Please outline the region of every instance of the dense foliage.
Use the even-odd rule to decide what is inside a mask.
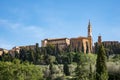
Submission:
[[[89,76],[88,78],[89,74],[88,70],[85,68],[86,62],[86,56],[83,54],[79,54],[78,56],[79,58],[79,62],[78,60],[77,66],[75,70],[76,76],[76,80],[88,80]]]
[[[41,79],[46,80],[96,80],[96,73],[99,73],[100,75],[99,71],[103,71],[108,68],[108,74],[105,70],[106,73],[107,74],[102,76],[110,75],[108,80],[120,80],[120,65],[120,55],[113,55],[113,57],[108,57],[106,62],[105,53],[101,46],[100,50],[99,48],[97,48],[98,52],[98,57],[97,54],[92,54],[90,53],[84,54],[82,50],[80,51],[76,49],[72,51],[69,45],[65,50],[60,50],[58,47],[58,45],[55,46],[51,45],[47,45],[47,47],[39,47],[39,45],[37,43],[35,49],[30,48],[30,49],[25,48],[21,48],[20,53],[16,52],[16,50],[13,54],[7,53],[3,53],[1,57],[0,55],[0,75],[0,80],[8,80],[9,77],[9,80],[37,80]],[[96,62],[96,58],[97,60],[97,65]],[[110,63],[114,63],[114,65],[112,64]],[[104,64],[108,63],[107,64],[107,65]],[[9,76],[7,77],[4,76]],[[106,63],[104,63],[105,61]],[[31,75],[32,73],[32,77]],[[97,80],[99,80],[98,78]],[[100,68],[97,68],[98,67]]]
[[[13,60],[13,62],[0,62],[0,80],[43,80],[43,75],[40,67],[35,66],[35,65],[30,64],[27,62],[25,62],[21,64],[19,60],[18,59],[14,59],[16,60]]]

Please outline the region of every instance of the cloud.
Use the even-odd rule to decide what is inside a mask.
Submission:
[[[4,35],[1,34],[0,47],[3,48],[9,49],[17,45],[19,46],[20,45],[32,45],[30,44],[35,43],[39,41],[39,43],[42,38],[43,40],[43,38],[46,34],[46,30],[43,28],[39,26],[33,25],[27,25],[19,23],[13,23],[7,20],[4,20],[0,19],[0,26],[1,30],[4,29],[5,29],[6,32],[2,32]]]
[[[12,31],[12,32],[16,34],[21,35],[23,34],[23,36],[29,36],[33,35],[33,37],[39,37],[41,33],[41,35],[44,35],[44,29],[42,27],[33,25],[26,25],[19,23],[13,23],[7,20],[0,19],[0,27],[4,27],[7,28],[7,29]],[[38,35],[39,35],[39,36],[38,36]]]
[[[19,27],[21,25],[17,23],[12,23],[7,20],[1,19],[0,20],[0,27],[6,27],[6,28],[15,29]],[[3,26],[1,26],[1,25],[2,25]]]
[[[19,23],[13,23],[7,20],[0,20],[0,25],[2,24],[3,25],[9,30],[10,30],[14,33],[16,34],[14,35],[20,36],[32,38],[36,38],[39,39],[37,38],[42,39],[47,38],[51,37],[49,38],[54,37],[61,37],[63,36],[64,38],[64,35],[67,36],[66,34],[69,32],[64,30],[68,30],[67,29],[68,24],[65,24],[61,19],[57,19],[53,17],[49,17],[44,19],[47,25],[47,30],[46,27],[41,26],[37,25],[38,26],[34,25],[27,25]],[[69,27],[70,29],[70,24]],[[0,26],[1,27],[2,27],[4,26]],[[56,32],[57,30],[57,34]]]

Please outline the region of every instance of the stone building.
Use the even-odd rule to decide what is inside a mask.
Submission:
[[[27,50],[31,50],[29,49],[34,50],[35,50],[36,46],[37,45],[28,45],[24,46],[17,46],[13,47],[10,51],[9,49],[9,54],[11,54],[11,56],[15,56],[15,52],[20,53],[20,50],[25,48]]]
[[[2,52],[7,53],[8,53],[8,50],[6,49],[0,48],[0,56],[4,53]]]
[[[0,57],[3,53],[3,50],[4,49],[0,48]]]
[[[15,48],[14,46],[10,52],[11,53],[17,52],[18,54],[20,51],[20,47],[19,46],[15,46]]]
[[[9,51],[10,55],[11,54],[15,52],[16,52],[20,53],[20,49],[26,48],[24,49],[31,50],[29,49],[35,50],[36,46],[37,45],[27,45],[25,46],[16,46],[14,47],[10,50]]]
[[[58,45],[59,48],[62,49],[68,46],[69,44],[70,46],[70,39],[66,38],[57,38],[55,39],[46,39],[42,40],[42,47],[46,47],[48,44],[55,45],[53,46]]]
[[[95,47],[94,45],[94,53],[97,53],[98,49],[98,47],[101,43],[104,47],[107,55],[115,54],[119,54],[120,52],[120,42],[118,41],[102,41],[102,40],[101,36],[98,36],[98,42],[94,43]]]
[[[102,43],[106,48],[106,46],[117,45],[115,46],[120,45],[119,41],[103,41]]]
[[[61,48],[64,48],[70,45],[70,46],[72,49],[73,50],[77,49],[78,51],[82,51],[82,52],[87,53],[91,53],[93,49],[91,48],[93,47],[92,44],[93,43],[92,38],[92,27],[90,23],[90,22],[89,20],[88,29],[88,36],[86,37],[70,38],[72,39],[65,38],[53,39],[45,39],[41,41],[42,45],[41,43],[42,47],[45,47],[49,44],[54,45],[58,45],[60,49]],[[81,50],[83,49],[83,51]]]

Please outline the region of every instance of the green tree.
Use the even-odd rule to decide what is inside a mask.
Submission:
[[[95,53],[99,52],[98,51],[98,43],[95,43]]]
[[[20,60],[25,61],[27,58],[27,49],[25,48],[21,48],[20,51]]]
[[[61,52],[59,48],[59,47],[58,43],[55,47],[55,55],[58,56]]]
[[[51,55],[55,55],[55,46],[54,46],[50,44],[48,44],[46,48],[47,54]]]
[[[16,50],[14,53],[15,54],[15,58],[19,59],[19,54]]]
[[[66,63],[64,63],[63,69],[66,76],[69,76],[70,75],[69,68],[68,64]]]
[[[27,63],[21,64],[20,65],[20,61],[18,59],[14,59],[13,62],[0,62],[0,80],[43,80],[43,76],[41,68],[32,64]]]
[[[35,59],[35,64],[40,64],[41,60],[41,54],[40,50],[39,45],[40,44],[36,43],[35,51],[34,55]]]
[[[51,76],[54,72],[53,67],[53,63],[50,63],[49,68]]]
[[[29,51],[29,62],[31,62],[35,63],[35,57],[34,52],[31,48]]]
[[[99,45],[97,56],[96,67],[96,80],[108,80],[108,75],[106,63],[106,55],[105,50],[103,46],[104,45]]]
[[[75,70],[75,75],[76,73],[75,77],[76,75],[76,80],[88,80],[89,76],[88,74],[89,74],[88,70],[85,68],[86,64],[86,60],[85,56],[86,58],[85,54],[80,54],[79,56],[79,60],[77,64],[77,66]]]
[[[84,46],[82,41],[82,45],[81,50],[84,54]]]
[[[49,66],[49,70],[50,72],[48,77],[47,80],[52,80],[52,77],[54,73],[54,70],[53,65],[54,67],[53,63],[50,63]]]
[[[48,62],[51,63],[55,63],[56,59],[55,56],[49,56],[48,58]]]
[[[67,54],[68,58],[68,63],[71,64],[73,60],[73,56],[71,52],[70,52]]]
[[[92,64],[90,62],[89,70],[90,68],[89,73],[89,80],[95,80],[95,73],[94,73],[92,68]]]
[[[89,53],[88,41],[87,43],[86,41],[86,53]]]

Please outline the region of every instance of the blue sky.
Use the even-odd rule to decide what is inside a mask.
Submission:
[[[93,41],[95,42],[97,41],[97,37],[100,33],[103,41],[107,40],[111,40],[120,41],[120,33],[119,35],[120,27],[120,0],[0,0],[0,47],[8,49],[10,49],[15,46],[29,45],[33,45],[37,43],[41,44],[41,40],[45,39],[46,38],[60,38],[65,37],[69,38],[83,36],[87,36],[87,29],[89,18],[90,20],[92,25],[93,35]]]

